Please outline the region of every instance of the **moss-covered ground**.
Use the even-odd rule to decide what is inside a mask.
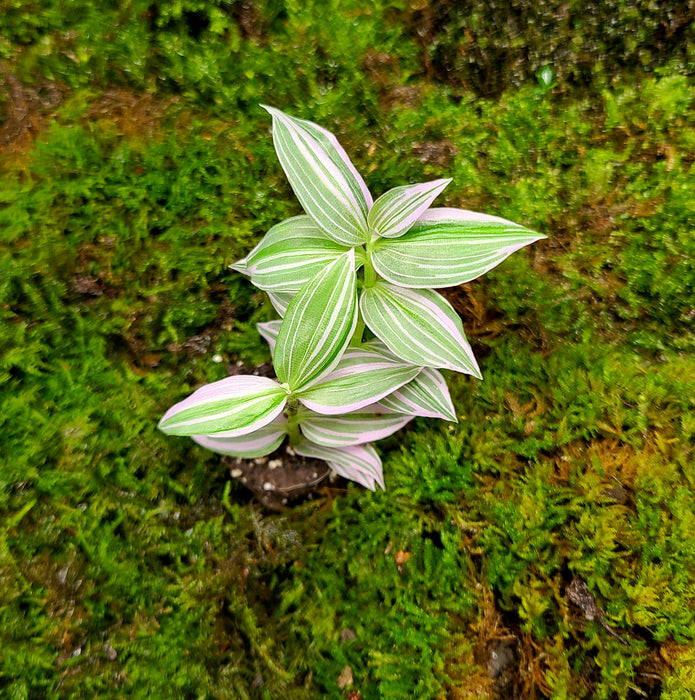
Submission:
[[[0,0],[0,695],[4,698],[386,698],[695,698],[695,41],[691,4],[545,2],[537,6],[392,0],[144,1]],[[224,377],[229,364],[269,359],[254,323],[272,316],[262,297],[227,265],[244,254],[272,224],[299,211],[273,152],[262,101],[334,130],[375,194],[400,184],[453,176],[439,204],[480,210],[515,220],[549,235],[481,279],[446,293],[463,317],[485,378],[449,377],[459,424],[422,420],[380,444],[388,490],[374,493],[343,483],[281,513],[266,512],[232,479],[219,457],[155,429],[161,413],[200,384]]]

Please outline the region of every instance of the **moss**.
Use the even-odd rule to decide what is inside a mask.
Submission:
[[[460,47],[454,30],[487,19],[432,2],[416,10],[398,3],[297,6],[288,2],[186,3],[133,3],[102,8],[14,2],[0,18],[3,126],[0,130],[0,426],[0,511],[0,695],[11,697],[346,697],[506,697],[689,697],[692,673],[695,482],[692,361],[694,94],[688,76],[691,47],[686,26],[665,38],[666,24],[647,7],[619,7],[627,27],[642,23],[636,43],[611,28],[602,62],[561,65],[557,54],[567,34],[552,35],[545,53],[527,36],[505,54],[520,70],[499,76],[499,97],[484,101],[463,88],[471,54],[459,53],[451,81],[437,72]],[[512,257],[487,277],[445,293],[461,313],[486,379],[450,378],[459,424],[417,421],[380,445],[389,490],[375,495],[340,483],[284,514],[265,514],[230,479],[221,461],[185,440],[161,437],[154,426],[165,409],[204,382],[224,377],[230,363],[260,363],[269,357],[254,327],[271,313],[261,297],[228,268],[274,223],[299,211],[276,161],[261,103],[269,100],[293,113],[318,120],[337,133],[376,195],[397,184],[453,176],[442,203],[506,216],[549,234],[548,241]],[[574,578],[584,581],[606,623],[627,645],[570,601],[566,589]],[[598,41],[592,13],[566,50],[587,51]],[[483,55],[496,57],[512,24],[488,35]],[[539,85],[533,71],[551,57],[555,82]],[[413,32],[421,19],[438,43],[426,46]],[[354,682],[342,690],[337,682],[348,665]],[[492,653],[508,661],[490,677]],[[555,10],[546,4],[534,12],[545,22]]]

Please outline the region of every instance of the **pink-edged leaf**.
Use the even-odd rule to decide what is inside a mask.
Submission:
[[[317,382],[295,394],[302,404],[314,412],[324,415],[336,415],[356,411],[383,398],[414,378],[420,372],[420,367],[373,352],[357,348],[348,348],[336,368]]]
[[[412,380],[378,402],[375,407],[376,412],[383,411],[399,413],[414,416],[438,418],[457,422],[456,414],[446,382],[441,372],[431,367],[423,367],[419,374]],[[362,344],[362,348],[376,352],[392,358],[397,358],[380,339],[376,338]]]
[[[305,211],[326,234],[337,243],[353,246],[363,244],[368,238],[367,216],[372,200],[364,181],[333,134],[312,122],[290,116],[274,108],[262,105],[273,117],[273,139],[277,156],[294,191]]]
[[[369,412],[359,412],[336,416],[321,415],[304,409],[299,411],[298,418],[302,433],[310,440],[315,443],[326,446],[337,447],[362,444],[375,441],[387,437],[406,425],[411,420],[413,416],[391,413]]]
[[[380,400],[380,405],[388,410],[413,416],[437,418],[457,422],[456,414],[445,379],[439,371],[433,368],[425,367],[414,379],[394,392]]]
[[[366,324],[373,333],[386,344],[391,352],[406,361],[423,366],[450,369],[481,378],[480,371],[470,346],[465,336],[460,318],[453,308],[442,296],[431,290],[418,290],[399,287],[380,280],[372,287],[363,289],[360,300],[360,308]]]
[[[295,293],[324,267],[346,252],[349,248],[333,241],[319,228],[309,216],[297,216],[288,219],[272,227],[254,249],[234,268],[250,276],[253,283],[259,289],[270,292],[290,292]]]
[[[381,460],[372,445],[360,445],[344,447],[330,447],[318,445],[305,438],[293,449],[299,454],[306,457],[324,460],[329,463],[330,467],[339,475],[356,482],[371,490],[375,490],[375,483],[385,490]]]
[[[349,343],[357,323],[356,279],[354,263],[354,252],[351,250],[320,271],[291,301],[279,331],[274,350],[275,370],[280,381],[287,384],[293,392],[310,385],[335,368]]]
[[[369,226],[381,236],[387,238],[395,238],[404,235],[452,180],[450,179],[441,179],[430,182],[413,185],[397,187],[388,191],[376,200],[369,212],[368,219]]]
[[[280,320],[275,320],[271,321],[257,323],[257,329],[262,337],[265,339],[269,346],[272,354],[274,351],[275,345],[282,321]]]
[[[498,217],[452,208],[435,208],[425,211],[405,235],[394,239],[380,238],[375,242],[371,257],[372,263],[377,273],[387,281],[400,286],[419,289],[433,289],[458,285],[476,278],[493,268],[518,249],[546,237],[522,226]]]
[[[236,437],[225,437],[225,432],[208,435],[192,435],[192,439],[202,446],[217,453],[249,459],[265,456],[272,453],[279,447],[287,433],[287,418],[281,414],[270,423],[251,433]]]
[[[158,427],[167,434],[187,436],[225,432],[225,437],[245,435],[266,425],[276,418],[282,411],[286,403],[288,394],[277,382],[268,378],[249,375],[228,377],[222,380],[201,387],[187,398],[171,407],[160,421]]]

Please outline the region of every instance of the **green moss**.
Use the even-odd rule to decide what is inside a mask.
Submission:
[[[492,102],[465,90],[472,55],[498,56],[514,25],[502,20],[499,33],[485,32],[488,19],[437,2],[414,9],[391,1],[367,10],[358,3],[186,3],[107,6],[12,3],[0,15],[0,54],[18,82],[2,80],[0,148],[0,511],[0,695],[11,697],[345,697],[337,678],[350,665],[354,689],[366,698],[494,696],[487,666],[499,639],[512,639],[514,692],[526,696],[615,698],[646,693],[680,700],[692,694],[695,449],[692,312],[694,96],[687,74],[692,52],[687,28],[675,29],[681,43],[655,41],[664,24],[647,6],[617,8],[638,39],[609,28],[602,61],[561,64],[569,26],[579,22],[574,6],[555,35],[520,39],[500,59],[504,65],[526,56],[519,71],[500,75],[500,85],[520,85]],[[483,279],[447,294],[462,313],[485,379],[449,376],[459,424],[420,420],[381,444],[388,491],[375,494],[340,485],[282,514],[264,514],[230,478],[221,460],[185,440],[166,438],[155,430],[160,414],[198,385],[226,376],[229,364],[269,359],[254,323],[272,316],[265,301],[227,266],[245,254],[272,224],[299,211],[273,152],[267,117],[257,104],[268,101],[335,130],[376,195],[395,185],[447,176],[455,178],[439,204],[497,213],[548,233],[550,239],[512,257]],[[585,582],[619,640],[567,600],[566,587],[574,576]],[[570,38],[567,55],[587,56],[596,44],[599,15],[588,14]],[[534,71],[549,62],[555,83],[538,85]],[[468,27],[481,54],[460,52]],[[439,72],[456,50],[457,65],[447,82]],[[534,11],[546,27],[556,8],[546,5]],[[440,42],[425,47],[415,26]]]

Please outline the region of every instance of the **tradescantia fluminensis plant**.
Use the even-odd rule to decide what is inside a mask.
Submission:
[[[167,434],[188,436],[214,452],[246,458],[260,457],[276,450],[286,437],[297,454],[327,461],[334,471],[369,488],[384,487],[381,462],[371,442],[392,434],[417,415],[457,421],[441,368],[482,377],[457,313],[435,289],[462,284],[484,274],[516,250],[545,236],[501,218],[454,208],[428,208],[451,180],[396,187],[375,200],[334,135],[313,123],[265,106],[272,117],[274,145],[282,167],[306,214],[276,224],[249,254],[231,267],[251,278],[251,282],[268,295],[281,320],[259,324],[259,331],[271,347],[277,380],[254,376],[233,376],[202,387],[166,412],[158,426]]]

